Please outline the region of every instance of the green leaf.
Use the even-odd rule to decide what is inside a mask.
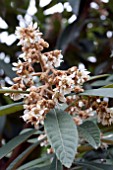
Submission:
[[[53,155],[46,155],[41,158],[36,159],[25,164],[18,168],[17,170],[23,170],[33,167],[33,166],[38,164],[41,165],[39,164],[46,162],[44,161],[49,161],[50,159]],[[26,153],[25,152],[25,154],[26,154]]]
[[[107,164],[102,163],[104,164],[101,163],[90,163],[89,161],[89,164],[93,164],[91,165],[98,167],[103,169],[101,170],[113,170],[113,165]]]
[[[89,81],[101,78],[110,76],[110,74],[101,74],[103,75],[99,75],[90,77],[91,78],[87,81]]]
[[[0,119],[0,134],[1,134],[4,128],[6,120],[6,116],[1,116]]]
[[[82,0],[69,0],[69,2],[72,8],[73,13],[76,15],[78,15],[80,5],[80,1]]]
[[[101,87],[104,88],[113,88],[113,84],[108,84],[108,85]]]
[[[100,131],[98,127],[94,122],[91,121],[87,121],[85,122],[81,125],[78,127],[78,129],[81,135],[93,148],[97,149],[100,145]]]
[[[59,108],[62,110],[64,110],[69,106],[65,103],[61,103],[63,104],[60,104]]]
[[[25,170],[49,170],[50,166],[44,166],[42,167],[36,167],[28,169]]]
[[[50,169],[48,170],[63,170],[63,168],[61,162],[57,159],[56,154],[55,156],[52,163],[51,162]]]
[[[45,129],[46,130],[48,139],[57,156],[57,158],[61,161],[64,166],[69,167],[70,167],[72,163],[77,150],[78,140],[78,134],[76,126],[71,116],[67,113],[61,110],[56,109],[49,112],[46,117],[44,125]]]
[[[82,29],[85,24],[85,22],[82,23],[78,26],[76,22],[72,22],[74,23],[68,25],[61,34],[58,39],[56,46],[57,49],[61,49],[62,51],[62,53],[64,53],[69,44],[75,40],[76,39],[77,39],[80,34],[80,33]]]
[[[37,131],[35,130],[30,130],[30,131],[18,136],[17,136],[11,140],[2,147],[0,149],[0,160],[2,158],[15,148],[20,144],[26,140],[33,134]]]
[[[113,81],[113,75],[111,75],[105,80],[108,81]]]
[[[80,163],[76,162],[76,165],[81,165],[83,167],[89,168],[86,170],[104,170],[101,168],[97,168],[99,167],[93,166],[93,165],[86,162],[78,162]]]
[[[87,167],[88,169],[89,170],[113,170],[113,165],[102,163],[86,162],[80,162],[75,164],[82,165],[83,167]]]
[[[22,153],[12,162],[11,163],[8,167],[7,170],[13,170],[17,168],[27,157],[37,146],[39,143],[34,143],[36,144],[33,144],[29,147]]]
[[[101,88],[99,89],[85,90],[84,92],[79,94],[80,95],[91,96],[95,96],[108,97],[113,98],[113,88],[105,88],[107,89],[103,88]]]
[[[108,6],[113,13],[113,1],[111,0],[109,0],[108,5]]]
[[[23,104],[22,106],[23,102],[17,102],[19,103],[15,103],[4,106],[0,106],[0,116],[1,116],[14,113],[18,111],[24,110],[23,109]]]
[[[91,86],[96,87],[101,86],[109,86],[110,83],[110,82],[103,80],[99,80],[97,81],[96,81],[92,83],[91,82]],[[105,87],[101,87],[103,88]],[[111,87],[109,87],[109,88],[110,88]]]
[[[45,138],[42,139],[33,144],[29,147],[23,152],[13,161],[11,163],[8,167],[7,170],[13,170],[17,169],[17,167],[27,158],[30,154],[40,143],[40,142],[44,140]],[[30,161],[28,164],[29,166],[24,165],[19,168],[18,167],[18,170],[22,169],[21,170],[24,168],[24,170],[25,170],[26,166],[27,168],[30,167],[31,163]],[[36,163],[36,161],[35,161],[31,164]]]
[[[31,138],[33,139],[28,139],[27,142],[32,143],[36,143],[37,142],[37,138]]]

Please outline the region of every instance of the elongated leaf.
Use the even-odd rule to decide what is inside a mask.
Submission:
[[[36,138],[28,139],[27,142],[32,143],[36,143],[37,142],[37,138],[35,137]],[[41,134],[41,133],[40,132],[40,134]]]
[[[92,83],[91,82],[91,86],[96,87],[101,86],[107,86],[111,83],[110,82],[103,80],[99,80],[97,81],[96,81]],[[103,88],[104,88],[105,87],[103,87]],[[109,88],[110,88],[110,87],[109,86]]]
[[[101,78],[110,76],[110,74],[101,74],[103,75],[99,75],[90,77],[91,78],[87,81],[89,81]],[[107,79],[107,81],[108,81],[108,80]],[[110,81],[110,80],[109,79],[109,81]]]
[[[108,81],[113,81],[113,75],[111,75],[105,80]]]
[[[50,164],[50,169],[48,170],[63,170],[62,164],[61,163],[57,158],[56,156],[55,156],[51,165]]]
[[[72,8],[74,14],[77,15],[78,15],[80,3],[81,0],[69,0],[69,2]]]
[[[113,170],[113,165],[109,164],[96,163],[90,163],[89,161],[89,164],[93,164],[92,165],[103,169],[104,170]]]
[[[104,88],[113,88],[113,84],[108,84],[108,85],[101,87]]]
[[[81,165],[84,167],[87,167],[88,169],[89,170],[113,170],[113,165],[101,163],[87,162],[80,162],[76,164]]]
[[[62,50],[62,53],[64,53],[66,49],[71,42],[73,42],[73,40],[77,39],[80,33],[80,32],[85,24],[85,22],[82,23],[78,26],[77,24],[79,23],[73,22],[74,23],[70,24],[67,26],[59,37],[57,42],[56,47],[57,48]]]
[[[30,168],[35,165],[43,163],[46,161],[49,161],[50,159],[53,155],[46,155],[41,158],[37,159],[36,159],[25,164],[18,168],[17,170],[24,170]]]
[[[111,11],[113,12],[113,1],[111,0],[109,0],[108,3],[108,5]]]
[[[80,95],[91,96],[95,96],[108,97],[113,98],[113,88],[105,88],[107,89],[103,88],[101,88],[99,89],[85,90],[84,92],[79,94]]]
[[[78,127],[79,131],[81,135],[90,145],[96,149],[100,146],[100,133],[99,129],[97,125],[91,121],[87,121],[85,122],[81,125]]]
[[[27,129],[22,129],[20,133],[18,134],[21,135],[31,130],[33,130],[33,128],[25,128]],[[37,132],[38,134],[38,131]],[[34,132],[34,134],[35,134],[35,133]]]
[[[22,153],[8,166],[7,170],[13,170],[17,168],[26,158],[33,150],[37,147],[38,143],[34,143],[36,144],[33,144]]]
[[[88,168],[88,170],[103,170],[103,169],[92,165],[85,162],[79,162],[81,163],[76,163],[76,165],[82,165],[80,166]]]
[[[6,116],[1,116],[0,119],[0,134],[1,134],[4,128],[6,120]]]
[[[13,170],[17,169],[17,168],[26,158],[27,156],[28,158],[28,156],[40,143],[40,142],[44,140],[46,138],[42,139],[41,140],[36,142],[36,143],[33,144],[23,152],[11,163],[7,169],[8,170]],[[30,161],[29,163],[29,168],[30,166]],[[18,168],[19,169],[23,169],[23,168]],[[24,170],[25,170],[25,165],[24,168]],[[28,166],[27,167],[28,169]]]
[[[76,153],[78,141],[78,134],[76,126],[73,121],[71,116],[67,113],[61,110],[56,110],[58,109],[51,111],[47,114],[44,125],[47,133],[48,139],[57,156],[57,157],[62,163],[64,165],[67,167],[70,167],[73,161],[74,157]]]
[[[18,136],[17,136],[11,140],[6,144],[2,147],[0,149],[0,160],[2,158],[15,148],[20,144],[26,140],[33,134],[35,134],[33,133],[37,130],[30,130],[30,131]]]
[[[23,109],[22,103],[23,104],[22,102],[17,102],[19,103],[10,104],[5,106],[1,106],[0,109],[0,116],[1,116],[14,113],[18,111],[24,110]]]
[[[44,166],[42,167],[37,167],[26,169],[27,170],[49,170],[50,168],[50,166]]]

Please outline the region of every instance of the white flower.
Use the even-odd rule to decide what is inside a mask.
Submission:
[[[109,120],[110,126],[113,122],[113,108],[111,108],[109,109],[110,113],[110,118]]]
[[[23,94],[19,94],[13,93],[14,94],[10,95],[11,99],[14,99],[12,100],[17,101],[25,97],[24,96]]]
[[[78,79],[77,82],[78,84],[82,84],[87,80],[88,80],[90,76],[89,75],[90,72],[85,69],[81,69],[83,70],[78,70],[76,76],[77,74]]]
[[[42,123],[43,125],[44,121],[43,123],[44,119],[44,117],[40,114],[40,110],[38,114],[36,114],[35,109],[36,108],[34,108],[30,110],[28,109],[24,110],[24,115],[22,116],[23,120],[29,123],[29,122],[36,126],[40,123]],[[25,109],[25,106],[24,107]]]
[[[81,69],[80,71],[82,74],[82,76],[86,76],[91,73],[85,69]]]
[[[12,100],[17,101],[25,97],[25,94],[19,93],[15,93],[11,92],[13,93],[6,93],[3,95],[8,96],[9,95],[11,99],[14,99]],[[10,87],[1,87],[5,90],[17,90],[22,91],[22,89],[18,87],[18,86],[17,84],[16,88],[14,88],[12,87],[16,85],[14,85]]]
[[[24,59],[26,62],[26,56],[25,58],[26,54],[25,52],[21,54],[20,53],[19,58],[20,58]]]
[[[44,62],[46,63],[48,60],[46,55],[42,55],[41,57]]]
[[[63,103],[66,103],[66,99],[64,95],[63,94],[59,92],[57,88],[55,88],[54,91],[55,91],[52,96],[53,101],[57,104],[59,101]]]
[[[71,80],[73,79],[69,76],[63,75],[60,77],[59,78],[59,83],[58,84],[60,93],[66,94],[70,93],[73,89],[74,85],[74,80]]]
[[[25,95],[24,94],[16,93],[6,93],[3,95],[8,96],[9,95],[11,99],[14,99],[12,100],[17,101],[25,97]],[[9,88],[3,87],[3,89],[10,90],[14,90],[16,89],[12,89],[10,86]],[[21,87],[20,89],[19,87],[18,90],[22,91]]]
[[[30,110],[26,110],[25,109],[24,114],[22,117],[25,122],[26,122],[31,119],[33,115],[32,116],[31,112],[28,111]]]
[[[37,23],[32,23],[27,27],[26,28],[20,27],[16,27],[16,29],[15,33],[18,39],[20,39],[19,43],[16,45],[21,45],[26,47],[30,46],[30,44],[38,42],[40,40],[42,33],[41,34],[37,28]]]
[[[79,101],[78,104],[78,106],[82,108],[84,105],[85,104],[81,101]]]
[[[46,138],[44,141],[40,143],[40,146],[48,146],[49,143],[48,142]],[[38,138],[38,142],[39,141],[46,137],[48,135],[44,134],[45,135],[41,134]]]
[[[22,64],[23,64],[19,59],[17,64],[16,62],[15,62],[11,64],[15,67],[12,67],[12,70],[15,71],[19,71],[20,70],[21,71],[23,67]]]
[[[63,60],[62,59],[63,57],[61,53],[57,56],[53,55],[54,54],[49,55],[45,56],[47,55],[42,55],[42,59],[44,62],[46,67],[51,67],[49,68],[54,67],[59,67],[61,63]]]
[[[53,63],[55,67],[59,67],[62,61],[63,62],[62,58],[63,60],[63,55],[61,54],[59,54],[57,59],[56,57]]]

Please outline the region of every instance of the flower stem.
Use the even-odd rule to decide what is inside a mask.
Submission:
[[[0,89],[0,93],[23,93],[28,94],[29,92],[30,91],[26,91],[16,90],[4,89]]]

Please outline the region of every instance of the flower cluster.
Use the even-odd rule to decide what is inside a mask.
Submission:
[[[84,91],[83,87],[83,83],[89,79],[89,72],[85,69],[81,70],[74,66],[65,71],[57,69],[63,61],[63,57],[60,50],[56,50],[48,52],[43,52],[44,48],[48,48],[49,44],[42,38],[42,34],[37,27],[37,23],[33,24],[31,23],[28,27],[24,28],[20,27],[17,27],[16,32],[17,37],[19,41],[18,45],[22,45],[22,52],[19,56],[18,63],[13,63],[13,69],[19,77],[13,78],[14,84],[9,88],[12,90],[18,90],[28,92],[26,93],[11,93],[10,95],[12,99],[16,100],[23,99],[24,103],[24,114],[22,117],[24,121],[29,122],[37,128],[40,123],[42,124],[44,123],[44,119],[47,113],[52,109],[65,102],[68,106],[66,110],[68,113],[72,115],[75,122],[78,125],[82,123],[84,119],[94,116],[94,112],[96,111],[98,116],[98,121],[105,125],[113,123],[113,110],[109,108],[104,102],[102,102],[96,98],[92,98],[90,97],[86,98],[78,96],[77,94]],[[34,64],[41,68],[41,72],[36,72],[35,67],[34,69]],[[76,95],[71,96],[70,93],[74,93]]]
[[[19,77],[17,77],[13,79],[14,83],[15,84],[9,88],[13,90],[18,90],[27,92],[29,92],[25,94],[23,93],[11,93],[10,95],[12,99],[17,100],[23,98],[24,104],[24,114],[22,117],[26,122],[30,122],[32,124],[37,128],[40,123],[43,124],[45,116],[49,111],[49,110],[54,108],[60,104],[62,103],[66,103],[67,99],[66,95],[68,95],[72,92],[76,93],[83,92],[83,86],[82,88],[83,83],[89,79],[89,72],[86,70],[80,70],[76,67],[75,66],[65,71],[61,70],[57,70],[56,68],[60,66],[61,62],[63,62],[63,57],[60,50],[56,50],[48,52],[43,52],[44,48],[48,48],[49,44],[42,38],[42,34],[37,27],[37,23],[33,24],[31,23],[28,27],[24,28],[20,27],[17,27],[16,32],[17,37],[19,41],[18,45],[22,45],[22,53],[19,55],[18,59],[18,63],[13,63],[13,69]],[[38,66],[40,65],[41,70],[40,72],[36,72],[34,66],[34,64]],[[39,80],[40,84],[35,81]]]
[[[108,103],[104,101],[100,103],[97,109],[98,122],[102,123],[104,125],[111,125],[113,122],[113,108],[108,108]]]
[[[74,120],[77,125],[78,125],[82,124],[84,120],[96,115],[97,115],[97,118],[98,122],[102,124],[103,125],[111,125],[113,122],[113,108],[109,108],[108,106],[108,102],[104,101],[98,97],[89,97],[89,96],[87,97],[75,95],[71,96],[68,96],[66,99],[66,101],[69,106],[70,107],[67,107],[66,111],[70,113],[73,117]]]
[[[68,108],[67,106],[66,111],[70,113],[73,117],[74,120],[77,125],[78,125],[82,124],[84,120],[89,118],[95,116],[95,112],[97,108],[97,107],[95,108],[94,106],[96,101],[97,104],[98,102],[98,98],[92,97],[87,97],[75,95],[71,96],[67,96],[66,101],[68,105]]]
[[[16,101],[22,99],[24,104],[24,112],[22,116],[21,116],[25,122],[30,123],[36,127],[34,128],[39,128],[40,123],[42,126],[47,113],[52,109],[58,107],[59,109],[62,105],[66,105],[65,111],[69,113],[72,117],[76,125],[82,124],[85,120],[90,118],[97,117],[98,122],[104,125],[111,125],[113,122],[113,108],[108,108],[108,103],[104,101],[98,97],[89,97],[77,95],[84,91],[83,84],[90,78],[89,74],[90,72],[85,69],[81,70],[74,66],[66,70],[58,70],[57,67],[59,67],[63,61],[63,57],[60,50],[56,50],[48,52],[44,52],[44,49],[49,47],[49,44],[42,38],[42,34],[37,27],[37,23],[32,24],[25,28],[17,27],[16,34],[19,41],[18,45],[22,45],[22,53],[19,55],[17,63],[13,63],[13,70],[16,71],[17,76],[13,80],[14,84],[8,88],[13,92],[8,94],[4,95],[10,95],[11,98]],[[47,151],[49,154],[54,152],[53,148],[49,148],[49,143],[46,137],[46,133],[42,134],[38,136],[38,141],[45,137],[45,140],[40,143],[41,146],[45,146],[48,148]],[[14,94],[13,90],[18,90],[18,92]],[[103,146],[105,145],[103,142]]]

